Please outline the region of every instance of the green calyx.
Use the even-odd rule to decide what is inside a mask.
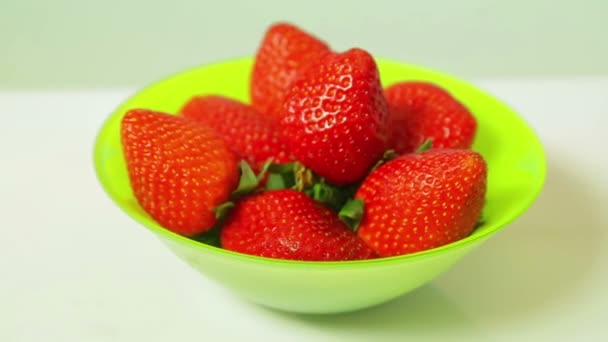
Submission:
[[[327,183],[324,179],[320,179],[311,186],[304,190],[305,193],[314,200],[327,206],[336,212],[338,212],[354,193],[357,188],[350,186],[342,187],[338,187]]]
[[[229,200],[211,209],[215,213],[215,217],[218,222],[222,222],[234,206],[235,201],[241,197],[259,190],[260,183],[264,178],[272,164],[270,160],[263,165],[259,174],[256,175],[250,165],[246,161],[242,160],[239,162],[240,176],[239,182],[236,188],[231,194]]]
[[[385,163],[397,157],[398,155],[394,150],[390,149],[385,151],[381,159],[378,160],[371,169],[370,172],[375,170],[380,166]]]
[[[336,213],[341,221],[353,231],[357,230],[364,213],[364,202],[360,199],[355,199],[354,196],[360,184],[356,183],[343,186],[337,186],[327,182],[324,178],[319,176],[299,162],[276,164],[269,160],[262,168],[258,176],[244,160],[239,163],[241,176],[237,188],[231,195],[230,200],[217,206],[213,209],[217,222],[213,229],[194,238],[195,240],[218,247],[220,243],[219,232],[221,227],[239,198],[248,194],[259,191],[269,191],[285,189],[291,189],[302,192],[316,202],[325,206]],[[396,155],[394,151],[390,150],[385,152],[381,162],[393,159]],[[260,187],[260,181],[265,180],[264,187]]]
[[[319,176],[299,162],[292,162],[288,163],[271,165],[268,170],[268,178],[266,184],[266,190],[291,189],[305,193],[314,200],[327,206],[337,212],[341,209],[344,204],[354,193],[357,187],[351,186],[346,186],[340,187],[330,184],[323,178]]]
[[[420,153],[431,149],[432,147],[432,139],[428,138],[430,139],[426,139],[416,150],[417,153]]]
[[[226,216],[229,211],[234,207],[234,202],[230,201],[227,201],[213,208],[212,210],[215,214],[215,219],[219,220]]]
[[[266,190],[272,190],[287,189],[294,188],[296,183],[295,173],[301,164],[297,162],[289,162],[291,163],[275,164],[271,163],[268,169],[268,176],[266,184]]]
[[[263,165],[261,170],[259,174],[257,175],[246,161],[242,160],[239,163],[240,172],[241,174],[237,188],[233,192],[231,196],[233,200],[234,199],[246,194],[250,193],[257,189],[261,181],[264,177],[272,164],[270,160]]]
[[[360,199],[356,198],[348,200],[341,209],[338,214],[340,219],[348,226],[354,231],[356,231],[363,217],[364,211],[364,202]]]

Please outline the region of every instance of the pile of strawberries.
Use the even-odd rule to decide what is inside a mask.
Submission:
[[[342,52],[335,52],[324,42],[289,23],[278,23],[267,29],[256,55],[251,75],[250,104],[215,94],[194,95],[177,113],[169,114],[139,108],[128,111],[121,122],[121,138],[133,192],[141,207],[162,226],[176,233],[241,253],[273,258],[314,261],[358,260],[407,254],[442,246],[468,236],[479,223],[486,193],[487,166],[482,156],[470,149],[476,134],[476,121],[468,109],[440,86],[425,82],[400,82],[383,89],[375,60],[366,50],[355,48]]]

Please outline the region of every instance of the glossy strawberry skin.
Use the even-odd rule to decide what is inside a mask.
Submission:
[[[443,149],[432,149],[425,152],[403,155],[380,166],[367,177],[354,196],[363,200],[365,204],[365,211],[357,234],[382,257],[408,254],[441,246],[462,239],[471,233],[479,220],[484,203],[486,190],[487,166],[481,155],[469,150]]]
[[[471,147],[474,141],[477,127],[476,120],[468,108],[442,87],[428,82],[414,81],[395,83],[384,90],[390,111],[389,146],[400,154],[413,152],[428,139],[432,139],[433,148],[450,148],[467,149]]]
[[[372,56],[364,50],[355,48],[342,53],[331,53],[324,56],[292,84],[285,98],[284,109],[284,117],[279,124],[292,154],[306,166],[335,185],[342,185],[355,182],[362,179],[385,151],[388,109],[380,83],[377,66]]]
[[[221,236],[221,244],[224,249],[247,254],[271,258],[307,261],[339,261],[369,259],[375,257],[375,253],[360,240],[355,233],[350,230],[338,219],[337,215],[302,193],[294,190],[287,189],[266,192],[253,195],[245,198],[237,203],[222,229]]]
[[[288,87],[295,78],[312,63],[316,62],[320,56],[330,51],[329,46],[324,42],[291,23],[280,22],[273,25],[267,30],[257,51],[252,69],[250,85],[250,94],[252,106],[261,113],[273,121],[278,121],[282,114],[282,102]]]
[[[274,163],[284,163],[292,160],[282,139],[272,123],[249,105],[233,99],[217,95],[207,95],[205,96],[194,96],[186,103],[180,111],[182,115],[198,122],[214,130],[236,154],[247,161],[255,171],[259,171],[264,163],[272,158]]]
[[[121,121],[121,139],[130,182],[135,197],[143,209],[162,226],[176,233],[186,236],[192,236],[210,229],[217,222],[212,209],[227,200],[237,184],[239,176],[236,158],[223,141],[208,129],[195,122],[185,118],[143,109],[134,109],[127,112]]]

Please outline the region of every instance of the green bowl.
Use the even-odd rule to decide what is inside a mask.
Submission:
[[[486,158],[488,165],[488,181],[487,202],[484,209],[485,223],[466,238],[448,245],[410,255],[362,261],[336,262],[306,262],[278,260],[245,255],[210,246],[175,234],[161,227],[144,212],[136,201],[130,188],[119,136],[120,121],[126,110],[135,107],[142,107],[174,114],[192,94],[216,93],[248,101],[248,82],[252,58],[243,58],[187,70],[144,88],[126,101],[109,117],[99,132],[94,152],[94,160],[98,178],[106,192],[121,209],[157,236],[178,256],[194,268],[246,300],[281,310],[306,313],[333,313],[351,311],[376,305],[398,297],[430,281],[522,214],[535,200],[543,185],[546,171],[545,157],[542,146],[532,129],[511,109],[496,98],[468,83],[450,76],[418,66],[382,59],[377,59],[383,86],[402,80],[428,80],[444,86],[471,109],[478,121],[478,134],[473,148]]]

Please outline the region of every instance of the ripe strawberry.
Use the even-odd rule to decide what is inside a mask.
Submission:
[[[388,110],[379,79],[378,69],[372,56],[364,50],[355,48],[342,53],[328,53],[312,66],[299,78],[293,82],[285,98],[284,113],[280,126],[293,155],[306,166],[336,185],[341,185],[361,180],[382,155],[385,149],[386,129]]]
[[[302,193],[294,190],[287,189],[259,193],[243,199],[237,203],[222,229],[221,234],[221,244],[223,248],[242,253],[272,258],[312,261],[337,261],[367,259],[375,257],[375,253],[358,238],[356,234],[347,228],[333,212]]]
[[[406,254],[438,247],[462,239],[470,234],[479,220],[485,199],[487,166],[481,155],[470,150],[442,149],[432,149],[425,152],[407,154],[392,160],[374,170],[364,181],[354,197],[364,200],[365,208],[364,214],[358,230],[358,235],[382,257]]]
[[[454,148],[467,149],[471,147],[476,133],[476,120],[467,108],[447,91],[437,85],[425,82],[399,82],[384,90],[391,114],[389,133],[389,147],[399,154],[412,152],[426,140],[431,139],[434,148]]]
[[[263,114],[275,121],[279,120],[282,113],[282,101],[288,86],[309,64],[314,62],[323,54],[329,51],[328,45],[324,42],[295,26],[288,23],[277,23],[270,27],[265,34],[256,54],[251,77],[250,94],[253,107]]]
[[[172,231],[185,236],[190,236],[209,230],[214,225],[216,220],[212,209],[227,200],[237,184],[239,177],[236,158],[221,139],[208,129],[188,119],[158,112],[141,109],[132,109],[123,117],[121,127],[121,138],[130,181],[135,197],[144,210],[161,225]]]
[[[249,163],[255,171],[260,171],[262,166],[271,157],[275,163],[284,163],[290,160],[284,144],[278,132],[269,121],[249,105],[240,102],[226,97],[210,95],[211,96],[194,96],[182,107],[180,114],[201,123],[217,132],[234,152]]]

